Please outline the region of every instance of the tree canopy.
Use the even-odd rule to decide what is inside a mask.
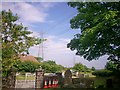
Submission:
[[[55,61],[47,60],[49,61],[45,61],[41,63],[40,62],[41,67],[46,71],[44,72],[51,73],[60,72],[65,69],[64,68],[62,65],[55,64],[57,63]]]
[[[17,71],[22,72],[22,71],[25,72],[32,72],[32,73],[36,71],[36,68],[37,70],[40,66],[40,63],[32,61],[27,60],[29,61],[22,61],[18,60],[14,66],[17,70]]]
[[[39,63],[40,62],[44,60],[43,59],[42,57],[35,57]]]
[[[85,72],[88,71],[88,68],[84,65],[80,63],[76,63],[73,67],[73,69],[80,72],[81,70],[81,72]]]
[[[78,12],[76,16],[75,16],[70,20],[71,28],[74,29],[80,29],[81,31],[81,33],[76,34],[74,37],[67,46],[72,50],[76,50],[77,51],[76,54],[82,56],[86,59],[90,61],[90,60],[97,59],[101,56],[106,55],[110,56],[107,58],[110,60],[116,61],[120,61],[120,2],[69,2],[68,5],[72,7],[77,9]]]
[[[105,68],[105,69],[113,71],[117,69],[118,64],[116,64],[112,61],[110,61],[106,63]]]
[[[94,71],[96,70],[95,67],[92,67],[91,70]]]
[[[22,53],[29,53],[28,50],[30,47],[38,44],[41,43],[42,40],[41,39],[30,36],[30,34],[31,34],[33,33],[29,31],[27,27],[24,27],[22,23],[20,25],[19,22],[19,18],[17,14],[15,14],[10,10],[6,11],[4,10],[0,13],[2,16],[2,27],[1,31],[2,41],[2,66],[4,70],[8,70],[12,67],[13,67],[17,59],[19,59],[19,55]]]

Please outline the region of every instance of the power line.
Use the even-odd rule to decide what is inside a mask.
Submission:
[[[38,58],[40,55],[40,48],[41,48],[41,55],[44,61],[44,51],[43,47],[44,45],[42,41],[40,45],[39,43],[38,54]],[[42,39],[44,39],[44,35],[42,34],[44,34],[42,30],[41,32],[39,32],[41,40]],[[41,47],[40,47],[40,46],[41,46]]]
[[[43,45],[43,41],[42,43],[42,58],[44,61],[44,54]],[[43,40],[43,31],[41,35],[41,36]]]
[[[65,23],[67,20],[65,19],[70,19],[68,18],[73,17],[73,13],[71,17],[71,15],[66,18],[62,20],[60,20],[59,24],[61,22]],[[43,45],[44,47],[43,43],[43,41],[41,44],[42,48],[41,46],[42,52],[42,57],[44,60],[44,52]],[[54,28],[50,27],[52,28],[48,31],[54,30],[52,29],[62,25],[63,27],[63,24],[60,25],[56,24],[52,27]],[[69,31],[63,31],[65,32],[61,32],[58,36],[60,36],[68,32]],[[43,31],[41,34],[41,38],[43,39]],[[39,58],[40,45],[39,46],[38,56]],[[75,13],[74,14],[75,16]],[[68,29],[67,28],[67,30],[68,30]]]

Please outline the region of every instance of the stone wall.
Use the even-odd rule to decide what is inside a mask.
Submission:
[[[36,72],[35,87],[36,88],[43,88],[43,83],[44,75],[44,71],[40,68],[41,69],[37,69]]]
[[[72,74],[70,70],[68,70],[70,69],[66,70],[65,74],[64,77],[65,75],[64,80],[64,85],[66,86],[67,85],[71,85],[72,83]]]
[[[9,71],[7,76],[6,77],[2,77],[2,88],[15,88],[16,75],[16,71],[14,69],[10,69],[10,71]]]

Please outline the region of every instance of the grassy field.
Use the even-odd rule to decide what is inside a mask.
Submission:
[[[35,80],[35,76],[29,76],[25,77],[24,75],[20,75],[15,78],[18,80]]]
[[[112,78],[110,77],[97,77],[93,75],[92,74],[92,73],[87,72],[89,73],[81,72],[79,73],[84,74],[89,74],[89,77],[88,78],[92,79],[94,82],[94,87],[96,87],[96,88],[101,85],[105,85],[104,86],[106,85],[106,81],[108,78]]]
[[[97,87],[102,85],[105,86],[106,84],[106,79],[108,79],[108,77],[90,77],[90,79],[94,80],[94,87],[97,88]]]

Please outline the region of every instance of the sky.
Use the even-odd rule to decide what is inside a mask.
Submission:
[[[97,69],[101,69],[104,68],[105,65],[107,60],[107,56],[100,57],[98,60],[88,61],[83,58],[83,57],[75,55],[75,51],[71,51],[68,47],[67,49],[67,43],[69,43],[72,38],[73,38],[75,34],[80,33],[80,29],[78,29],[74,30],[70,28],[70,19],[72,19],[77,13],[76,9],[72,8],[73,7],[68,6],[66,2],[6,2],[2,3],[2,10],[6,10],[11,9],[14,14],[18,13],[19,19],[17,23],[23,23],[24,26],[28,27],[28,31],[29,30],[33,32],[31,35],[32,36],[40,38],[44,38],[47,39],[46,41],[39,45],[34,46],[29,49],[30,55],[43,57],[45,61],[49,60],[53,60],[54,61],[58,64],[62,65],[66,67],[70,67],[74,66],[75,63],[79,63],[79,62],[85,65],[90,68],[93,66]]]

